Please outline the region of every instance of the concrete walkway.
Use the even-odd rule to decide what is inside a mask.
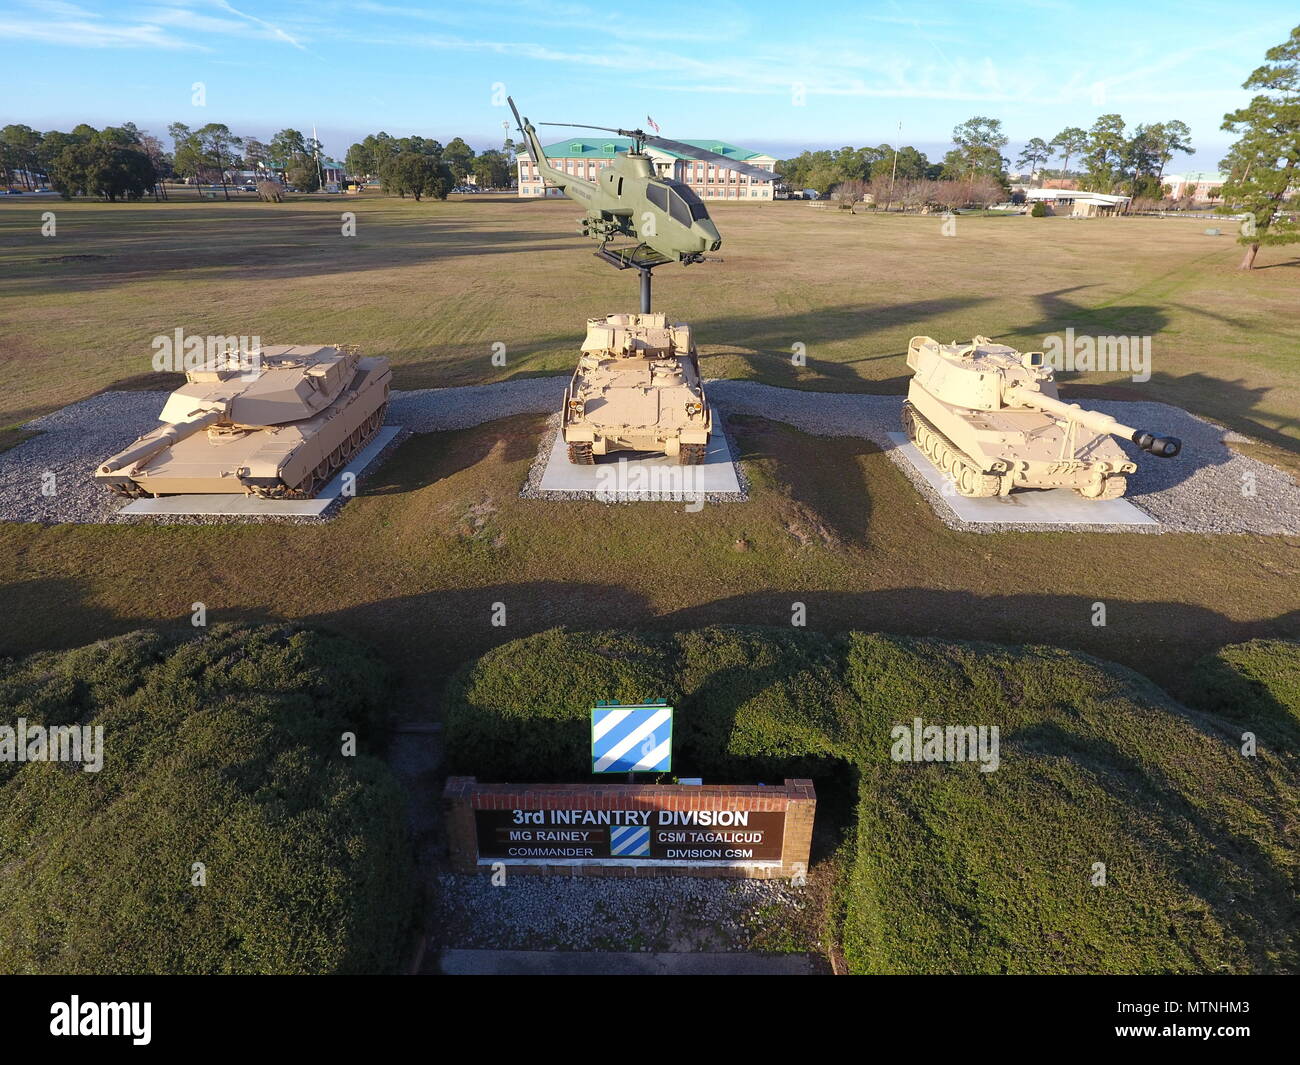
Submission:
[[[664,953],[478,950],[451,949],[432,959],[435,965],[425,971],[447,975],[809,975],[830,974],[825,960],[806,954],[721,953]]]

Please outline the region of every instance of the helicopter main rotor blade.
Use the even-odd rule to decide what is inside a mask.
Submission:
[[[646,134],[645,143],[702,161],[712,162],[731,170],[760,180],[773,181],[779,180],[779,176],[771,171],[729,158],[723,155],[682,142]]]
[[[581,124],[548,122],[542,122],[538,125],[599,130],[629,136],[633,136],[637,131],[630,132],[618,129]]]

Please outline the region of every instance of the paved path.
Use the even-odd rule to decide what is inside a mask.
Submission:
[[[830,970],[824,960],[805,954],[725,953],[634,953],[559,951],[525,951],[452,949],[443,951],[440,956],[428,955],[425,972],[449,975],[826,975]]]

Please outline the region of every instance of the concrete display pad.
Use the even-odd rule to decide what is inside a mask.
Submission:
[[[241,494],[221,495],[198,494],[136,499],[121,508],[117,514],[128,516],[173,516],[318,517],[342,496],[343,477],[350,472],[357,478],[402,429],[395,426],[382,426],[369,444],[338,472],[316,498],[303,500],[276,500]]]
[[[570,493],[575,492],[591,493],[603,500],[677,500],[707,495],[728,494],[740,495],[742,491],[729,443],[723,433],[715,432],[711,435],[704,463],[694,466],[680,466],[675,459],[662,455],[642,455],[631,452],[619,452],[597,457],[595,465],[583,466],[570,463],[562,433],[557,432],[538,488],[540,492]]]
[[[943,501],[961,521],[972,523],[1067,525],[1093,524],[1098,525],[1158,525],[1157,521],[1124,498],[1101,501],[1083,499],[1070,489],[1062,488],[1047,490],[1018,490],[1005,497],[987,498],[968,498],[952,492],[947,478],[901,433],[892,432],[887,435],[896,449],[906,460],[935,490]]]

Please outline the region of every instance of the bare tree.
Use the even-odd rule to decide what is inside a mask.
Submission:
[[[840,209],[855,213],[855,207],[857,203],[862,201],[866,194],[866,184],[860,179],[850,179],[841,182],[836,186],[832,194],[833,199],[839,204]]]

